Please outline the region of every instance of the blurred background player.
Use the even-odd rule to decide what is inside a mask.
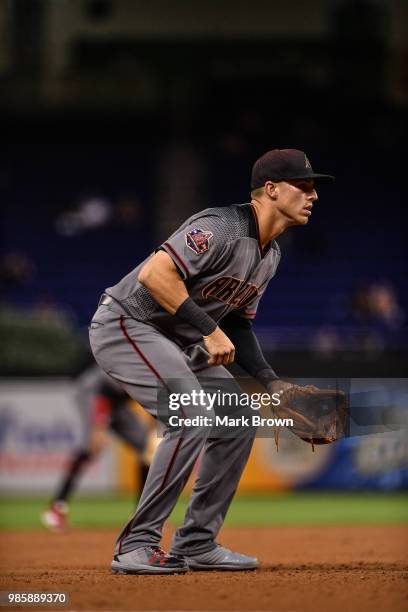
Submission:
[[[75,396],[83,428],[82,441],[79,448],[74,451],[68,463],[66,470],[49,506],[41,515],[43,525],[53,531],[63,531],[68,525],[68,514],[69,510],[68,501],[78,484],[78,480],[83,471],[101,452],[106,447],[108,440],[108,430],[112,431],[122,440],[129,444],[139,456],[138,468],[140,472],[138,481],[142,490],[147,474],[151,457],[150,447],[154,442],[148,443],[150,427],[146,419],[138,416],[129,403],[129,397],[111,378],[101,371],[97,365],[92,365],[79,376]]]

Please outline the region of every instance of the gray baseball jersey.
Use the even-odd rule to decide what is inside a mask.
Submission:
[[[253,319],[260,299],[269,281],[275,274],[280,258],[279,245],[273,240],[262,253],[256,214],[251,204],[242,204],[203,210],[189,218],[161,247],[173,260],[185,284],[190,297],[217,322],[233,310],[245,317]],[[132,318],[153,326],[183,347],[199,341],[202,337],[195,328],[171,315],[156,302],[145,287],[138,280],[138,274],[147,259],[114,286],[107,289],[106,293],[119,301]]]

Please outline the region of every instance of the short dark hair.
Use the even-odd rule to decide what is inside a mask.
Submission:
[[[259,197],[263,192],[264,191],[264,187],[262,186],[251,190],[251,196],[254,197]]]

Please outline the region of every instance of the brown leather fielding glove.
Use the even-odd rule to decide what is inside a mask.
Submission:
[[[287,427],[290,431],[306,442],[311,444],[314,451],[314,445],[321,444],[329,444],[345,436],[347,431],[348,405],[344,391],[333,389],[320,389],[314,386],[305,386],[293,385],[286,388],[280,396],[280,405],[271,407],[275,418],[293,419],[293,426]]]

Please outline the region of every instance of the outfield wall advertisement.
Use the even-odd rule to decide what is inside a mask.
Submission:
[[[82,440],[83,425],[74,400],[74,386],[70,380],[47,381],[29,380],[0,381],[0,492],[45,492],[53,490],[61,477],[63,469],[69,459],[71,451],[78,447]],[[110,491],[116,486],[117,476],[117,458],[112,448],[108,448],[99,459],[92,463],[81,481],[81,489],[88,491]]]

